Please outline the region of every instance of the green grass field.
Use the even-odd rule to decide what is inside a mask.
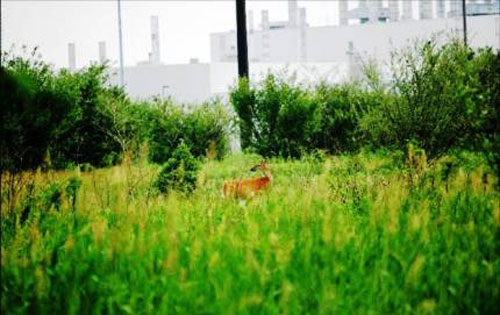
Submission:
[[[415,314],[492,314],[500,311],[500,195],[494,188],[494,178],[479,157],[464,153],[427,163],[424,156],[413,156],[407,162],[400,154],[361,153],[356,155],[321,158],[308,157],[293,161],[273,159],[268,162],[275,177],[270,190],[246,202],[221,197],[221,188],[225,180],[255,177],[249,170],[260,158],[253,155],[234,155],[220,161],[206,161],[198,177],[198,187],[193,195],[185,196],[173,193],[163,197],[154,193],[151,185],[160,167],[144,164],[100,169],[89,172],[72,171],[25,174],[36,182],[34,186],[26,185],[9,206],[6,195],[7,185],[5,175],[2,192],[1,313],[39,313],[54,314],[77,313],[149,313],[226,314],[243,313],[266,314],[286,313],[387,314],[392,313]],[[73,177],[83,180],[74,205],[65,185]],[[30,205],[29,216],[20,215]],[[25,197],[30,188],[32,199]]]

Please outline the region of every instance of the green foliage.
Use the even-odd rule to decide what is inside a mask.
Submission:
[[[41,194],[41,199],[43,203],[42,207],[48,210],[50,210],[54,206],[55,210],[59,210],[61,206],[61,202],[62,192],[61,184],[56,182],[52,182]]]
[[[317,87],[316,92],[316,98],[320,105],[316,117],[318,124],[312,138],[314,142],[314,147],[321,148],[333,153],[351,152],[356,150],[367,144],[364,133],[360,131],[360,120],[369,112],[376,108],[380,107],[389,97],[381,90],[365,91],[354,83],[337,86],[330,86],[323,84]]]
[[[63,168],[72,163],[77,164],[88,163],[95,166],[103,166],[117,161],[121,152],[119,144],[109,133],[113,123],[112,118],[103,111],[103,103],[105,99],[125,97],[122,90],[106,86],[106,67],[102,65],[95,65],[75,73],[65,70],[55,73],[52,68],[35,57],[36,48],[28,58],[15,57],[6,52],[2,57],[2,62],[5,66],[1,70],[1,83],[2,101],[2,141],[2,168],[17,171],[36,168],[42,164],[46,155],[50,153],[50,163],[57,168]]]
[[[65,190],[68,201],[68,204],[72,205],[71,206],[72,210],[75,210],[77,200],[78,192],[82,184],[82,180],[80,178],[76,177],[72,177],[68,179],[67,184]]]
[[[384,94],[378,91],[368,91],[355,85],[357,83],[334,86],[330,86],[323,83],[312,89],[308,89],[290,84],[286,78],[280,78],[270,74],[258,85],[254,88],[250,86],[246,80],[240,80],[237,87],[231,91],[231,101],[239,119],[240,134],[242,148],[254,148],[260,155],[269,156],[299,157],[303,154],[318,149],[333,153],[353,151],[365,144],[360,140],[364,137],[359,133],[359,121],[363,114],[373,107],[377,106],[384,100]]]
[[[2,169],[7,169],[15,172],[28,169],[35,169],[44,163],[59,169],[83,165],[101,167],[115,164],[121,160],[124,153],[132,158],[137,158],[144,144],[149,144],[149,156],[151,161],[164,164],[170,157],[182,140],[188,145],[196,157],[204,156],[211,143],[220,159],[228,151],[228,136],[231,120],[228,112],[222,103],[216,100],[202,104],[188,111],[170,101],[132,102],[121,88],[108,86],[107,82],[108,78],[106,65],[93,65],[77,72],[61,71],[56,73],[46,64],[35,58],[35,49],[29,58],[14,57],[7,53],[1,58],[6,65],[1,71],[1,91],[7,96],[2,99],[2,117],[5,122],[2,126]]]
[[[473,104],[469,111],[476,117],[475,122],[475,126],[477,129],[477,135],[476,144],[483,149],[490,165],[496,171],[500,190],[500,95],[500,51],[494,52],[489,48],[480,51],[477,58],[481,60],[477,61],[481,65],[479,71],[479,90],[481,94],[479,97],[481,101]]]
[[[0,166],[1,170],[8,170],[12,172],[35,168],[42,164],[45,155],[53,139],[57,133],[66,116],[71,110],[71,105],[67,102],[65,93],[55,93],[60,86],[49,66],[34,58],[36,49],[32,52],[31,59],[11,58],[6,53],[2,57],[2,63],[4,67],[0,68],[0,89],[2,96],[0,100],[0,108],[2,117],[0,146],[1,150]]]
[[[192,154],[196,157],[205,156],[210,144],[214,143],[218,158],[222,158],[228,152],[228,137],[231,120],[228,112],[222,103],[216,100],[199,105],[188,111],[168,100],[166,101],[157,101],[151,105],[151,118],[149,138],[149,159],[153,162],[161,164],[169,160],[180,143],[183,142],[188,146]]]
[[[363,118],[362,128],[370,137],[375,146],[392,146],[403,149],[411,140],[424,149],[429,157],[433,158],[446,152],[452,148],[461,147],[476,148],[477,126],[482,125],[485,120],[492,120],[492,107],[499,106],[490,100],[494,89],[495,76],[500,77],[498,73],[493,74],[492,70],[494,54],[489,50],[474,51],[455,40],[440,46],[434,41],[418,44],[415,50],[405,49],[394,54],[392,62],[392,70],[393,74],[391,91],[394,96]],[[487,76],[489,83],[485,82]]]
[[[199,170],[199,163],[191,153],[188,146],[182,141],[174,151],[171,158],[166,162],[158,176],[157,180],[155,182],[155,186],[160,192],[165,193],[171,190],[175,190],[183,192],[191,192],[196,188],[197,174]]]
[[[320,149],[330,153],[351,152],[366,147],[373,149],[387,148],[405,150],[410,142],[424,150],[428,158],[434,159],[454,148],[462,148],[483,151],[487,157],[491,168],[495,169],[500,179],[500,106],[500,53],[489,48],[474,50],[455,39],[440,45],[436,39],[423,43],[417,43],[415,48],[406,48],[394,53],[391,66],[392,79],[388,82],[384,82],[375,66],[371,64],[365,69],[366,78],[362,81],[341,85],[320,84],[311,90],[289,83],[289,79],[270,75],[254,87],[246,80],[240,80],[230,94],[231,102],[237,114],[242,148],[254,150],[264,156],[298,157],[315,149]]]
[[[411,173],[400,152],[381,151],[339,156],[324,156],[319,152],[299,160],[270,159],[269,164],[274,178],[270,190],[242,204],[222,197],[220,191],[224,181],[252,176],[245,171],[260,158],[255,155],[230,156],[222,161],[208,161],[199,172],[199,185],[192,194],[144,195],[126,203],[127,186],[120,174],[124,172],[125,165],[82,173],[76,212],[62,195],[60,211],[48,211],[41,199],[33,205],[33,212],[23,224],[8,222],[2,211],[1,312],[58,314],[75,313],[155,313],[218,314],[235,313],[344,314],[499,313],[500,284],[500,194],[493,189],[492,175],[478,153],[462,152],[433,161],[418,172]],[[56,181],[62,189],[66,187],[74,172],[41,173],[36,185],[41,193]],[[143,174],[156,173],[157,165],[143,165],[137,171]],[[442,176],[448,163],[452,163],[451,171]]]
[[[88,163],[94,166],[101,166],[112,165],[118,161],[122,150],[119,143],[109,132],[113,127],[113,119],[104,108],[107,99],[119,99],[124,97],[123,90],[116,88],[110,88],[106,86],[107,75],[105,65],[96,65],[72,74],[67,71],[62,71],[59,76],[59,80],[68,89],[68,93],[73,97],[72,101],[73,111],[67,117],[67,123],[65,127],[55,138],[51,147],[51,157],[56,167],[63,168],[70,162],[81,164]]]

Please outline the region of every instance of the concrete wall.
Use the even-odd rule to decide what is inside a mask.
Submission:
[[[216,95],[226,100],[229,90],[237,84],[237,63],[231,62],[221,62],[223,63],[171,65],[148,65],[124,68],[125,89],[133,99],[145,99],[155,96],[165,97],[170,96],[177,102],[194,103],[202,102]],[[282,74],[295,77],[298,82],[305,84],[315,84],[322,80],[334,83],[345,81],[348,77],[348,64],[342,63],[250,63],[250,78],[253,83],[262,80],[269,72]],[[112,70],[110,83],[119,84],[117,69]]]
[[[210,69],[208,64],[185,64],[183,65],[149,65],[130,67],[124,67],[124,73],[125,89],[130,96],[135,99],[148,98],[154,96],[172,96],[174,100],[181,102],[200,102],[207,99],[211,96],[210,87]],[[112,84],[119,84],[119,78],[117,74],[117,69],[113,69],[110,80]]]

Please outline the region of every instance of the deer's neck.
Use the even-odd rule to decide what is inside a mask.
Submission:
[[[270,182],[271,181],[272,181],[273,178],[271,172],[269,171],[265,171],[264,173],[264,177],[268,178]]]

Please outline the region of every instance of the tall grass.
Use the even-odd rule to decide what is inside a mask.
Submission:
[[[156,166],[142,165],[125,168],[120,166],[83,173],[76,171],[36,173],[29,215],[22,220],[21,213],[26,205],[27,189],[10,213],[2,195],[1,292],[1,313],[218,313],[495,313],[499,312],[500,284],[500,195],[493,188],[493,175],[475,155],[446,156],[428,166],[424,154],[414,154],[411,161],[405,161],[400,154],[362,153],[328,158],[307,156],[295,161],[276,159],[269,162],[274,176],[271,190],[245,202],[220,197],[224,180],[250,177],[248,168],[259,160],[259,156],[247,155],[231,156],[222,161],[209,160],[202,168],[195,193],[187,196],[178,194],[156,195],[150,186],[159,170]],[[62,188],[59,210],[45,198],[52,184],[63,188],[74,177],[82,181],[74,207]],[[136,189],[130,193],[127,176],[134,176]]]

